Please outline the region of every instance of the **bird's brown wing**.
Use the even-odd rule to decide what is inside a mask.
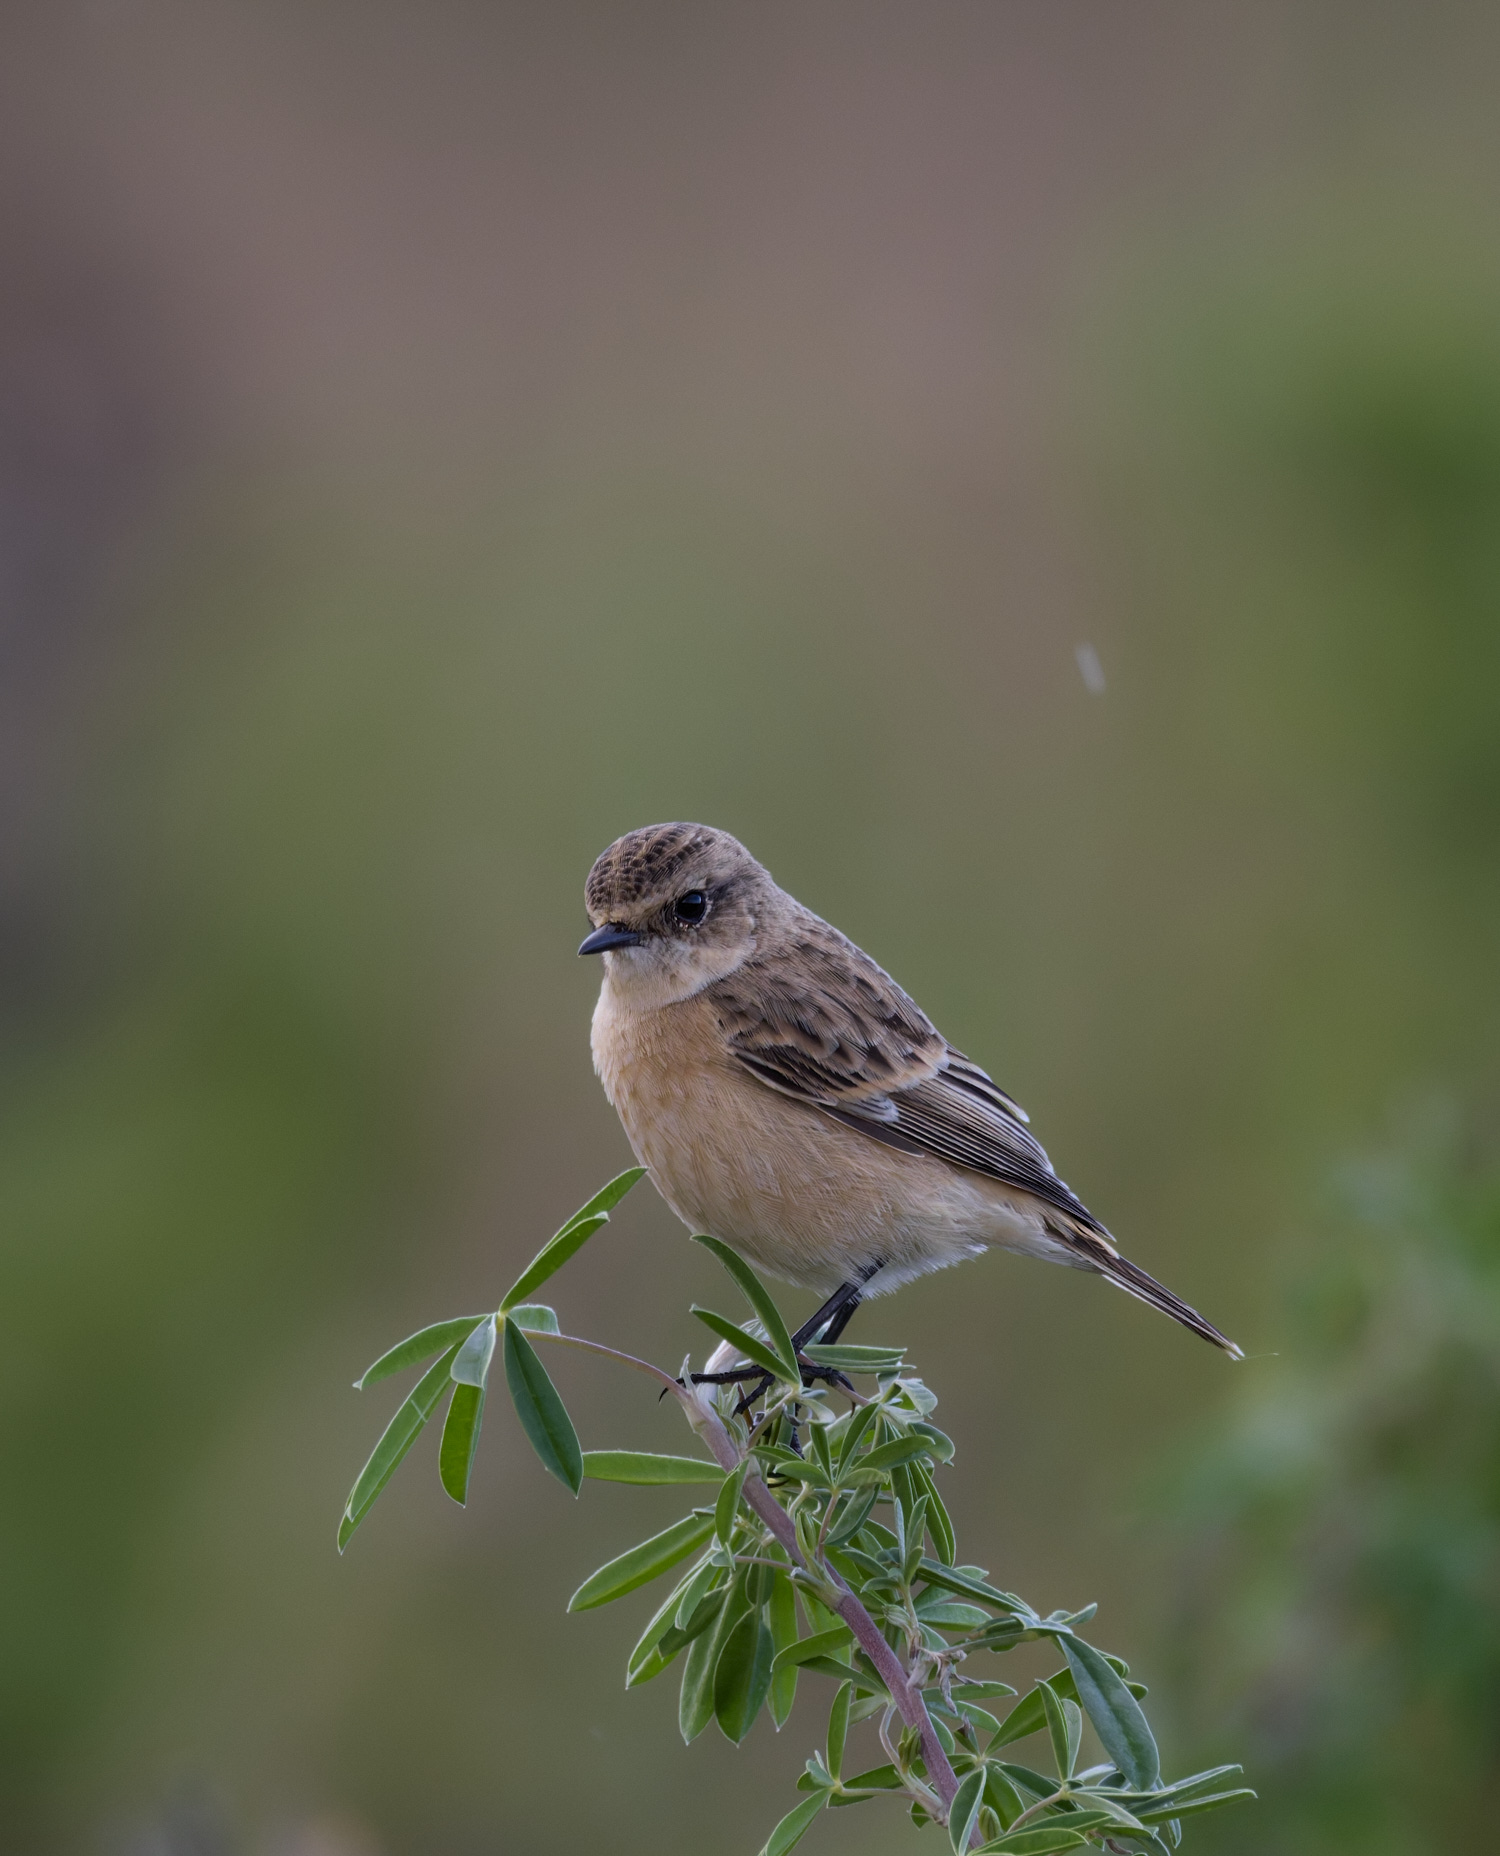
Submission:
[[[1047,1227],[1083,1266],[1097,1271],[1131,1295],[1168,1315],[1236,1358],[1241,1350],[1188,1304],[1118,1252],[1108,1231],[1055,1174],[1045,1152],[1025,1125],[1026,1115],[978,1066],[948,1044],[912,1000],[869,957],[830,926],[809,915],[800,922],[791,947],[749,963],[708,989],[731,1055],[761,1082],[897,1150],[933,1156],[1022,1190],[1048,1208]]]
[[[935,1156],[1023,1190],[1064,1215],[1063,1241],[1101,1244],[1113,1255],[1108,1233],[1055,1174],[1044,1151],[1025,1125],[1025,1114],[979,1067],[951,1047],[906,993],[863,952],[827,924],[807,916],[790,942],[770,957],[751,961],[708,990],[732,1055],[760,1081],[895,1149]]]

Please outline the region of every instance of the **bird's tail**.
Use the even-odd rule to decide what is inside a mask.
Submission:
[[[1242,1350],[1189,1305],[1089,1230],[1075,1228],[1065,1235],[1072,1249],[1087,1260],[1088,1264],[1125,1292],[1164,1313],[1237,1360],[1243,1358]]]

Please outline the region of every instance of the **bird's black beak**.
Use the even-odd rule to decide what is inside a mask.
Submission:
[[[615,923],[606,923],[587,936],[577,950],[580,956],[597,954],[608,950],[639,945],[643,938],[640,934]]]

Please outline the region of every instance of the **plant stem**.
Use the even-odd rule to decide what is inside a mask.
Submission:
[[[792,1520],[764,1482],[755,1468],[743,1484],[743,1499],[765,1523],[795,1563],[832,1583],[838,1598],[834,1609],[844,1619],[884,1682],[904,1721],[918,1732],[927,1774],[945,1809],[950,1806],[957,1789],[957,1779],[933,1727],[920,1688],[914,1685],[901,1661],[859,1599],[833,1566],[808,1567]],[[683,1400],[687,1418],[727,1474],[739,1468],[741,1454],[717,1413],[701,1399]]]

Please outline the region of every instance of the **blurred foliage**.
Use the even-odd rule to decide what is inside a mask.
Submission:
[[[1454,1140],[1409,1141],[1346,1170],[1337,1208],[1305,1228],[1289,1273],[1281,1360],[1246,1387],[1228,1422],[1202,1442],[1175,1504],[1189,1541],[1181,1601],[1170,1635],[1194,1718],[1230,1721],[1237,1750],[1251,1743],[1264,1797],[1254,1830],[1216,1825],[1213,1849],[1317,1854],[1356,1849],[1380,1856],[1488,1848],[1500,1802],[1500,1168],[1464,1160]]]

